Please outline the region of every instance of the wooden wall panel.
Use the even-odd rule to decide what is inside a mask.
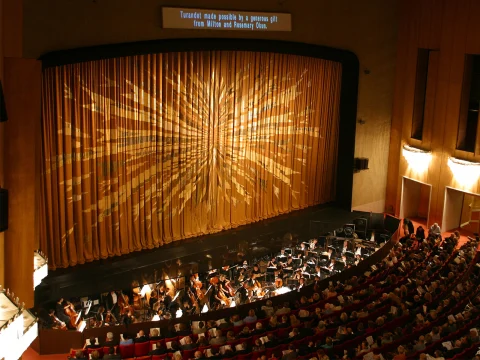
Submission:
[[[3,152],[4,144],[4,124],[0,124],[0,188],[4,185],[4,169],[3,165],[4,151]],[[0,285],[5,285],[4,278],[4,233],[0,233]],[[3,33],[3,26],[0,26],[0,81],[4,82],[3,81]],[[5,0],[0,0],[0,19],[4,18],[3,17],[3,1]]]
[[[5,168],[9,170],[5,172],[5,186],[9,191],[9,228],[5,233],[5,283],[28,307],[32,307],[34,302],[33,289],[33,253],[35,249],[35,239],[38,233],[35,222],[36,202],[36,181],[39,177],[39,167],[36,162],[36,144],[41,133],[40,128],[41,62],[33,59],[5,58],[5,99],[9,109],[9,119],[5,125],[5,131],[8,135],[5,139]]]
[[[387,188],[387,205],[394,206],[396,215],[400,212],[401,176],[407,176],[432,185],[432,193],[429,222],[442,223],[444,200],[446,187],[458,188],[476,193],[480,190],[478,182],[467,188],[457,180],[448,165],[448,159],[452,156],[467,160],[480,162],[480,154],[456,150],[456,142],[460,110],[465,58],[468,53],[480,53],[480,2],[473,0],[417,0],[402,3],[402,16],[398,27],[409,31],[399,32],[398,63],[403,62],[408,65],[398,68],[396,78],[390,150],[389,160],[399,159],[397,163],[389,163],[389,176],[388,183],[395,183]],[[438,53],[434,53],[429,65],[428,86],[425,105],[424,136],[422,141],[409,139],[412,118],[411,105],[415,87],[411,80],[417,70],[412,67],[418,48],[439,49]],[[422,173],[413,173],[401,153],[401,146],[405,143],[432,151],[432,160],[429,167]],[[401,140],[393,138],[394,131],[401,131]],[[480,146],[480,140],[477,138],[477,146]],[[397,175],[393,169],[398,166]],[[430,66],[438,67],[431,71]]]

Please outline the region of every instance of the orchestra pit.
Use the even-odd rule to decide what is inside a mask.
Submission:
[[[107,0],[0,0],[0,234],[0,360],[115,359],[342,360],[480,360],[480,41],[480,2],[471,0],[242,0],[221,1]]]

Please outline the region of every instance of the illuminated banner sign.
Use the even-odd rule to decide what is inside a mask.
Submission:
[[[199,9],[162,7],[163,28],[188,29],[230,30],[270,31],[291,31],[291,14],[281,13],[250,12],[244,11],[211,10]]]

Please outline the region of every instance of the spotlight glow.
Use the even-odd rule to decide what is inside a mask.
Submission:
[[[422,173],[428,169],[432,156],[431,152],[415,148],[408,145],[404,145],[402,150],[402,154],[406,160],[409,166],[414,172],[418,173]]]
[[[456,181],[462,186],[470,188],[477,182],[480,176],[480,163],[473,162],[462,160],[452,157],[448,158],[448,165],[454,176]]]

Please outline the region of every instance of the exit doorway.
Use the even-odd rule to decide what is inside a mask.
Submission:
[[[418,181],[407,177],[403,177],[400,211],[400,217],[403,219],[407,218],[421,225],[425,228],[428,228],[429,220],[430,206],[432,186],[429,184]]]

